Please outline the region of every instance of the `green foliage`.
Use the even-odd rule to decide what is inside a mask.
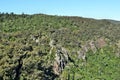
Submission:
[[[7,14],[9,13],[0,13],[0,80],[13,80],[17,78],[17,79],[24,80],[52,80],[56,79],[71,80],[120,80],[119,74],[120,72],[119,68],[120,66],[119,57],[115,57],[115,53],[120,51],[119,46],[119,44],[117,47],[116,42],[120,41],[120,25],[115,23],[108,20],[97,20],[78,17],[55,16],[46,15],[42,14],[29,15],[25,14],[19,15],[13,13]],[[74,60],[74,64],[73,62],[69,62],[66,66],[62,73],[61,72],[60,76],[55,75],[52,69],[56,51],[57,50],[53,49],[52,54],[49,54],[51,49],[49,43],[51,39],[55,40],[56,44],[60,45],[68,50],[70,58]],[[80,61],[78,58],[77,51],[81,49],[82,45],[91,40],[96,40],[101,37],[103,37],[108,40],[108,46],[104,48],[98,49],[98,50],[94,55],[92,51],[88,51],[86,56],[87,60],[85,61],[80,59]]]
[[[113,49],[109,47],[104,47],[106,48],[99,49],[94,55],[92,51],[87,52],[87,55],[86,59],[88,59],[84,62],[80,60],[78,61],[76,61],[77,66],[71,65],[69,65],[69,69],[67,66],[66,68],[62,74],[62,76],[64,76],[69,75],[69,79],[70,78],[69,80],[118,80],[120,79],[119,75],[120,71],[119,69],[120,65],[119,59],[120,61],[120,59],[113,54],[115,53],[112,53]],[[66,71],[66,75],[64,74]],[[68,76],[65,78],[67,79]],[[82,65],[79,64],[84,64]],[[73,78],[74,76],[74,79]]]

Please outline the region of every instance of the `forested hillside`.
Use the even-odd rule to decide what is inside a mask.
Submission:
[[[120,80],[120,22],[118,21],[109,20],[103,19],[105,20],[99,20],[80,17],[57,16],[54,16],[42,14],[33,14],[35,15],[22,14],[20,15],[12,13],[8,14],[9,13],[0,13],[0,80]]]

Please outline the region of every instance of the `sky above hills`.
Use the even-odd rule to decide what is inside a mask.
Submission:
[[[54,15],[58,15],[75,16],[79,16],[92,18],[101,19],[109,19],[120,20],[120,0],[0,0],[0,12],[9,12],[7,13],[13,12],[19,14],[23,13],[30,14],[42,13],[47,14]]]

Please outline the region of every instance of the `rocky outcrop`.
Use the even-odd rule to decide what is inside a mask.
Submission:
[[[53,70],[56,75],[58,75],[62,72],[69,60],[69,58],[68,51],[60,45],[57,45],[55,40],[50,40],[50,43],[49,44],[51,48],[49,54],[52,54],[53,52],[53,48],[55,50],[55,54],[53,55],[55,55],[53,65]]]
[[[69,56],[69,52],[63,47],[59,45],[58,46],[54,40],[51,40],[49,44],[51,48],[50,53],[51,55],[54,48],[56,51],[55,52],[55,56],[53,64],[53,70],[56,75],[59,75],[63,70],[69,61],[71,61],[71,58]],[[81,45],[81,48],[78,52],[77,50],[78,59],[81,59],[85,61],[86,59],[86,53],[90,50],[94,53],[92,54],[96,53],[97,49],[104,47],[106,44],[105,40],[102,38],[99,39],[95,41],[92,40],[88,42],[84,45]]]
[[[55,55],[55,59],[53,67],[53,71],[56,72],[54,73],[58,75],[62,72],[69,60],[69,57],[68,52],[65,48],[61,47],[59,47],[59,49],[58,47]]]
[[[85,60],[86,55],[86,51],[87,53],[90,49],[93,53],[96,53],[97,49],[99,49],[106,46],[107,44],[104,38],[100,38],[95,41],[92,40],[88,42],[84,45],[83,44],[81,48],[78,52],[77,50],[78,58],[81,59]]]
[[[104,38],[99,38],[96,42],[95,40],[95,44],[97,48],[101,48],[107,45],[107,44]]]

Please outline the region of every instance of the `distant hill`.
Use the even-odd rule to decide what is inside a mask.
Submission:
[[[0,13],[0,80],[120,80],[120,75],[119,77],[120,69],[119,70],[120,62],[120,21],[109,20],[107,19],[100,20],[89,18],[78,17],[72,16],[57,16],[42,14],[33,14],[35,15],[22,14],[20,15],[12,13],[8,14],[9,13]]]
[[[107,20],[114,24],[120,24],[120,21],[111,20]]]

